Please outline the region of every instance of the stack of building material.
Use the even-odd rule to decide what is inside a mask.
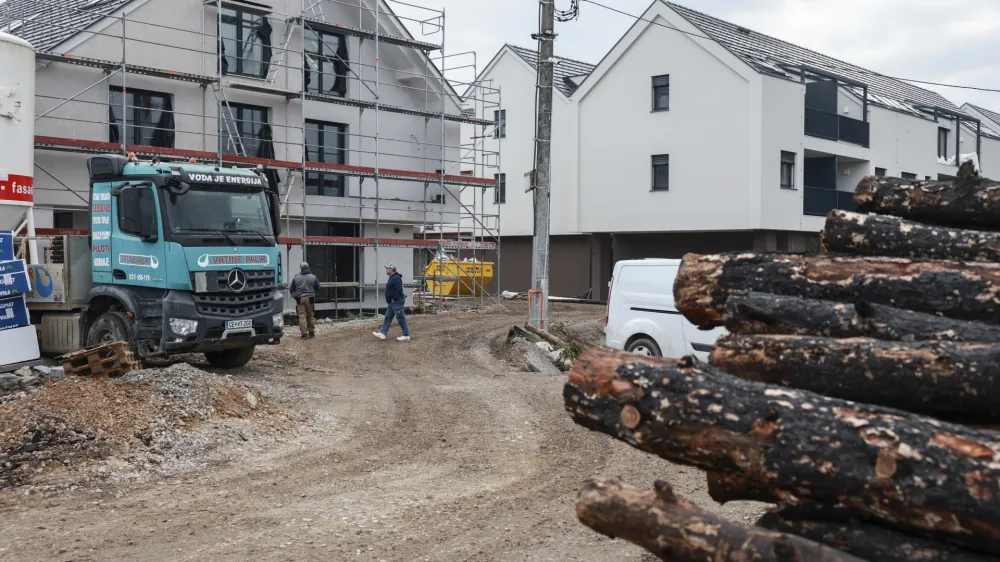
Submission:
[[[1000,433],[983,426],[1000,425],[1000,407],[995,397],[1000,384],[1000,264],[995,263],[1000,222],[1000,184],[980,179],[972,166],[964,166],[955,182],[914,183],[896,179],[866,178],[854,194],[859,211],[879,214],[830,213],[823,236],[824,254],[731,254],[685,257],[675,285],[675,303],[688,319],[706,329],[725,325],[731,333],[718,341],[708,366],[694,361],[649,359],[607,350],[590,351],[576,363],[564,392],[567,409],[577,422],[671,461],[703,468],[708,474],[710,492],[717,501],[760,500],[779,504],[753,527],[735,525],[698,511],[659,482],[655,491],[641,492],[615,482],[588,482],[576,506],[580,520],[597,531],[636,542],[666,560],[774,560],[981,561],[1000,557]]]
[[[32,289],[24,260],[15,260],[13,234],[9,231],[0,231],[0,372],[5,366],[17,365],[40,358],[37,336],[31,323],[24,296]]]

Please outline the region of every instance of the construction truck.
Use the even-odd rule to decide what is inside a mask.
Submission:
[[[278,344],[282,336],[283,318],[282,268],[276,240],[279,234],[279,200],[262,169],[227,169],[207,165],[138,160],[134,156],[100,155],[88,158],[90,185],[90,228],[87,234],[59,234],[40,249],[41,263],[27,265],[32,288],[26,298],[32,324],[38,327],[42,353],[61,353],[117,341],[127,341],[143,359],[190,353],[204,353],[211,365],[224,368],[242,367],[250,360],[257,345]]]

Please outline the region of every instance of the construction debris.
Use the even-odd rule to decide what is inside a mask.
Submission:
[[[757,524],[774,532],[772,542],[801,541],[780,560],[838,560],[818,549],[820,543],[865,560],[982,561],[1000,555],[1000,449],[996,432],[928,417],[995,423],[1000,411],[994,406],[999,365],[1000,269],[991,253],[993,235],[964,229],[1000,224],[1000,191],[966,164],[955,182],[916,183],[867,177],[854,195],[858,208],[892,213],[895,217],[830,214],[824,246],[858,255],[729,254],[685,257],[675,284],[676,306],[689,320],[704,328],[726,325],[733,333],[720,339],[707,366],[691,359],[664,360],[593,349],[576,362],[564,390],[565,406],[577,423],[669,460],[707,470],[710,494],[718,501],[755,500],[780,504]],[[701,560],[766,560],[775,555],[752,529],[725,529],[697,514],[675,518],[673,505],[687,505],[670,493],[636,492],[613,483],[588,485],[578,503],[578,516],[589,527],[633,541],[667,560],[683,560],[695,548]],[[751,553],[732,554],[745,544],[763,544]],[[957,230],[912,223],[912,219]]]
[[[141,361],[134,355],[128,342],[120,341],[76,351],[63,355],[58,358],[67,374],[71,376],[93,376],[118,377],[130,372],[142,369]]]

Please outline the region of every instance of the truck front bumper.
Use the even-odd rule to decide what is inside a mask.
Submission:
[[[275,290],[269,305],[250,314],[237,316],[206,314],[200,311],[190,292],[170,291],[163,302],[161,347],[168,354],[218,351],[255,345],[280,344],[283,326],[282,314],[283,310],[281,294]],[[182,326],[175,325],[172,319],[197,322],[193,329],[191,322],[181,322]]]

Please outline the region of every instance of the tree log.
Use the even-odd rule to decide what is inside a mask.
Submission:
[[[894,178],[868,177],[862,180],[855,191],[854,200],[858,212],[890,215],[926,223],[962,227],[978,227],[995,230],[1000,223],[1000,184],[980,177],[970,161],[962,165],[956,180],[948,182],[916,182]]]
[[[829,214],[822,236],[822,246],[828,252],[862,255],[976,262],[1000,262],[1000,233],[926,225],[886,215],[868,215],[835,210]]]
[[[940,342],[900,343],[863,338],[843,339],[803,336],[759,336],[727,334],[718,340],[710,356],[710,364],[743,379],[781,385],[843,399],[880,405],[957,421],[1000,422],[1000,344]]]
[[[707,476],[708,491],[711,498],[720,504],[724,504],[734,501],[755,501],[765,503],[779,503],[780,499],[770,490],[761,486],[741,475],[729,473],[709,472]]]
[[[917,560],[924,562],[980,562],[995,561],[995,558],[932,540],[905,534],[855,517],[856,512],[810,503],[802,506],[780,506],[764,515],[756,525],[775,531],[799,536],[823,544],[868,560],[882,562],[910,562]]]
[[[728,331],[739,334],[806,335],[846,338],[867,337],[891,341],[939,341],[1000,342],[1000,326],[952,319],[864,302],[849,304],[760,293],[734,293],[727,301],[723,323]]]
[[[589,480],[579,492],[576,515],[583,524],[609,537],[625,539],[670,562],[745,562],[749,560],[760,562],[859,562],[859,558],[799,537],[730,522],[696,507],[689,502],[676,496],[668,484],[656,481],[656,491],[642,491],[615,481],[601,481]]]
[[[662,458],[712,471],[739,474],[772,491],[783,502],[801,497],[857,509],[872,519],[905,531],[932,533],[949,542],[992,554],[1000,554],[1000,435],[877,406],[871,406],[736,378],[715,368],[688,360],[676,361],[644,357],[601,348],[589,350],[574,365],[564,389],[565,406],[577,424],[602,432]]]
[[[731,292],[747,290],[843,302],[864,301],[966,320],[976,320],[1000,325],[1000,264],[919,261],[896,258],[848,257],[825,254],[813,255],[729,253],[713,255],[686,255],[674,284],[675,306],[692,322],[704,329],[722,326],[724,309]]]

